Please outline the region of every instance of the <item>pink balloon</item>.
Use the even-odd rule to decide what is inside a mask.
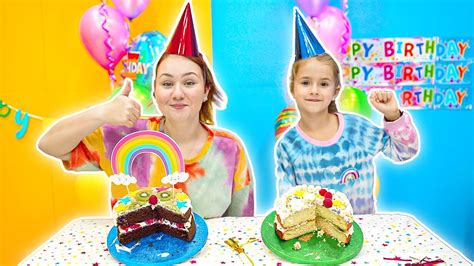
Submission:
[[[329,0],[296,0],[297,5],[309,16],[313,17],[319,15],[323,9],[323,8],[327,6],[329,2]]]
[[[112,0],[112,1],[115,5],[118,11],[123,15],[131,20],[140,15],[147,6],[149,4],[149,0]]]
[[[82,17],[80,23],[80,32],[81,38],[86,48],[92,57],[105,69],[109,71],[109,75],[116,65],[126,53],[129,39],[129,27],[126,18],[113,8],[104,4],[102,10],[100,5],[96,5],[87,10],[85,14]]]
[[[335,7],[330,6],[326,6],[322,11],[317,17],[312,17],[313,25],[324,46],[330,50],[333,55],[338,56],[340,60],[345,56],[350,42],[351,36],[351,26],[347,17],[343,12],[343,11]]]

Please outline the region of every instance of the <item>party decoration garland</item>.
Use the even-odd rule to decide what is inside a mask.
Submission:
[[[102,24],[101,25],[102,29],[106,32],[107,36],[107,37],[104,41],[104,43],[106,47],[106,56],[108,61],[108,66],[107,70],[110,78],[112,82],[116,83],[116,78],[114,72],[114,58],[112,57],[112,53],[113,47],[111,41],[111,36],[109,28],[107,19],[108,19],[108,13],[106,9],[105,1],[102,1],[102,4],[101,4],[99,9],[99,13],[103,18],[104,19]]]
[[[471,86],[472,72],[471,68],[473,53],[469,38],[459,38],[421,37],[419,38],[369,38],[352,40],[349,52],[346,56],[344,63],[345,80],[347,85],[354,86],[366,91],[376,88],[393,89],[397,95],[399,102],[404,108],[413,109],[472,109],[472,102],[469,90]]]
[[[20,139],[25,135],[29,125],[29,118],[31,117],[39,120],[43,120],[43,118],[35,115],[32,115],[27,112],[22,112],[22,110],[14,107],[5,103],[0,99],[0,116],[1,118],[5,118],[9,116],[11,112],[11,110],[15,110],[16,111],[15,115],[14,120],[16,124],[20,125],[20,130],[16,132],[15,136],[16,136],[17,139]]]

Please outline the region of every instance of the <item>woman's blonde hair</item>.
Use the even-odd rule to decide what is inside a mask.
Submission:
[[[327,64],[333,69],[333,73],[336,81],[336,87],[341,86],[340,73],[339,67],[338,66],[336,62],[329,54],[325,53],[310,58],[293,62],[291,69],[289,80],[289,85],[290,91],[293,95],[294,89],[294,83],[296,75],[297,72],[302,63],[307,61],[308,60],[313,60],[313,59],[323,63]],[[338,112],[338,111],[335,100],[334,100],[329,104],[328,111],[330,113],[334,113]]]
[[[207,99],[202,105],[199,114],[199,118],[200,122],[209,125],[214,125],[214,115],[213,102],[216,100],[225,98],[221,90],[218,90],[211,71],[205,61],[201,53],[195,57],[185,57],[198,65],[201,69],[203,74],[204,86],[205,88],[209,88]],[[165,53],[159,60],[156,65],[155,70],[157,73],[159,65],[170,55]],[[157,74],[155,72],[155,77]]]

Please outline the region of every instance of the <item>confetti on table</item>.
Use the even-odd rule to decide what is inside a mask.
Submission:
[[[418,263],[422,260],[427,261],[443,261],[449,264],[469,264],[470,262],[457,251],[436,236],[418,221],[411,216],[398,213],[386,213],[382,214],[355,216],[355,220],[363,230],[364,236],[364,244],[360,253],[344,265],[361,264],[379,264]],[[82,264],[86,263],[99,265],[108,264],[119,264],[112,257],[107,249],[106,240],[107,235],[113,225],[113,218],[95,217],[88,217],[72,221],[24,260],[20,264]],[[232,238],[239,243],[245,243],[245,253],[252,258],[255,265],[287,265],[288,263],[271,252],[265,245],[261,239],[260,230],[264,217],[227,217],[206,220],[209,230],[208,240],[205,246],[196,256],[184,263],[189,265],[194,264],[249,264],[249,260],[243,261],[242,256],[226,245],[225,241]],[[395,258],[403,259],[403,261],[391,260]],[[251,239],[256,241],[247,241]]]

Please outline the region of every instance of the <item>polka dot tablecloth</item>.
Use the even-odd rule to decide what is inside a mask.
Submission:
[[[387,264],[404,265],[408,263],[415,263],[421,260],[428,261],[443,261],[449,264],[472,264],[469,260],[434,234],[422,224],[410,215],[398,213],[385,213],[387,214],[364,215],[355,216],[355,220],[360,226],[364,234],[364,242],[362,250],[353,260],[349,261],[346,265],[359,264]],[[21,265],[54,264],[91,264],[95,265],[108,264],[119,264],[110,254],[107,248],[106,239],[113,222],[111,218],[90,217],[75,220],[67,225],[39,248],[21,262]],[[257,238],[257,241],[249,243],[244,246],[246,254],[251,258],[256,265],[266,265],[289,264],[275,255],[266,247],[261,239],[260,232],[261,223],[265,217],[229,217],[206,220],[209,230],[209,236],[205,247],[193,258],[183,264],[203,264],[207,265],[226,264],[243,264],[250,265],[249,259],[242,253],[240,255],[223,242],[233,236],[239,243],[244,243],[251,238]]]

